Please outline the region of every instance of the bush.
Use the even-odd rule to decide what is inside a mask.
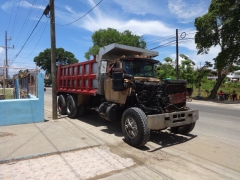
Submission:
[[[207,80],[203,82],[202,81],[200,89],[200,93],[202,97],[206,98],[210,95],[211,91],[216,83],[216,81],[212,80]],[[236,83],[229,82],[228,84],[226,83],[221,85],[218,91],[218,93],[221,89],[224,92],[231,94],[234,89],[239,96],[240,94],[240,82],[236,82]],[[198,88],[199,87],[195,86],[193,88],[193,93],[192,95],[193,97],[198,95]]]

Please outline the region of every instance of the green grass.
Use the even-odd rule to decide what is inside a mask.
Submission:
[[[210,93],[214,86],[216,82],[217,81],[209,80],[205,80],[205,81],[201,83],[200,94],[201,97],[206,98],[210,95]],[[240,94],[240,82],[233,83],[229,82],[231,83],[224,83],[219,87],[218,92],[221,90],[226,93],[232,94],[233,90],[235,90],[238,95],[239,98]],[[198,86],[197,88],[194,84],[193,86],[193,92],[192,97],[194,97],[198,95]]]
[[[13,94],[13,90],[15,89],[11,88],[5,88],[5,99],[14,99]],[[3,95],[4,93],[4,89],[2,88],[0,88],[0,94]]]

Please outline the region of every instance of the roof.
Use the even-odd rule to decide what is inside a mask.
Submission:
[[[135,47],[131,46],[123,45],[115,43],[107,46],[100,48],[99,53],[98,55],[102,58],[100,59],[113,59],[121,57],[122,55],[129,56],[139,55],[151,57],[155,57],[159,55],[159,53],[158,52],[145,49]]]

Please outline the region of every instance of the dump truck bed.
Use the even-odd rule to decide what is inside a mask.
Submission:
[[[98,68],[96,58],[95,59],[87,61],[74,64],[72,64],[64,66],[60,65],[58,66],[57,81],[57,93],[63,92],[67,93],[82,94],[91,95],[95,95],[97,90],[97,74]]]
[[[93,60],[89,60],[82,62],[63,66],[61,65],[58,66],[57,81],[57,92],[58,94],[62,92],[67,93],[93,95],[99,94],[102,95],[104,94],[103,84],[101,84],[101,77],[105,74],[100,72],[99,68],[100,70],[102,60],[106,61],[119,58],[123,55],[128,56],[141,55],[150,57],[154,57],[158,55],[158,52],[148,50],[119,44],[114,43],[104,47],[100,48],[99,52],[97,56],[95,56]]]

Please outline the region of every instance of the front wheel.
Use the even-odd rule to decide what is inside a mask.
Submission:
[[[172,127],[170,131],[172,132],[172,133],[185,135],[189,133],[193,130],[195,126],[195,122],[193,123],[177,127]]]
[[[148,127],[147,126],[147,118],[145,114],[141,109],[137,108],[133,107],[135,108],[130,108],[126,110],[123,114],[121,122],[122,128],[123,133],[125,138],[125,141],[132,146],[136,147],[140,147],[145,145],[148,141],[150,137],[150,131]]]

